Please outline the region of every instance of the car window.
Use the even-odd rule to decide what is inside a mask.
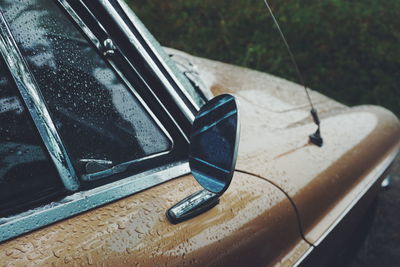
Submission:
[[[4,216],[16,211],[21,208],[31,205],[42,200],[47,200],[63,190],[63,188],[56,170],[43,144],[25,107],[21,97],[5,65],[4,61],[0,58],[0,216]]]
[[[0,6],[21,52],[25,58],[32,72],[66,148],[78,173],[85,174],[81,163],[91,159],[100,160],[115,165],[171,150],[173,145],[167,133],[156,119],[150,115],[141,101],[124,83],[98,52],[83,36],[54,2],[49,0],[0,1]]]

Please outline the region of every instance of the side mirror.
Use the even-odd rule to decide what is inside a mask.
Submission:
[[[219,198],[228,188],[232,179],[236,163],[237,154],[239,139],[239,128],[238,110],[235,98],[231,95],[223,94],[212,99],[203,106],[197,114],[193,123],[190,139],[189,162],[192,174],[197,181],[204,189],[197,192],[189,196],[176,204],[168,210],[166,214],[169,220],[173,223],[177,223],[186,220],[206,211],[219,203]]]

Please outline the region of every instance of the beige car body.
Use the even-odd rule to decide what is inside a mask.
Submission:
[[[289,266],[304,263],[311,259],[311,263],[319,262],[321,254],[326,256],[338,246],[347,240],[348,233],[354,229],[376,195],[382,178],[399,150],[400,124],[395,115],[380,107],[373,106],[347,107],[312,90],[311,96],[320,114],[324,144],[322,148],[308,143],[308,135],[316,129],[309,115],[309,106],[303,89],[298,85],[267,74],[235,66],[191,56],[175,50],[169,50],[188,59],[197,66],[200,76],[212,94],[230,93],[235,95],[239,101],[241,120],[241,137],[235,174],[231,186],[221,198],[219,205],[200,215],[182,223],[174,225],[167,220],[164,212],[174,204],[200,188],[191,175],[180,177],[139,193],[34,231],[0,244],[1,266],[57,266],[62,265],[79,266],[86,265],[109,266],[263,266],[276,265]],[[329,249],[324,249],[324,241],[330,241]]]

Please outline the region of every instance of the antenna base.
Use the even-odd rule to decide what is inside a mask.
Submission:
[[[310,135],[309,138],[310,142],[318,146],[318,147],[322,147],[323,143],[323,138],[321,136],[319,128],[318,128],[316,132],[315,133]]]

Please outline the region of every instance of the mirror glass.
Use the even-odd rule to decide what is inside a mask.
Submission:
[[[208,191],[219,194],[223,193],[228,187],[232,178],[236,161],[239,137],[239,129],[238,110],[235,98],[232,95],[224,94],[216,97],[211,100],[202,107],[195,118],[192,129],[189,157],[189,162],[193,175],[200,185],[201,185]]]

